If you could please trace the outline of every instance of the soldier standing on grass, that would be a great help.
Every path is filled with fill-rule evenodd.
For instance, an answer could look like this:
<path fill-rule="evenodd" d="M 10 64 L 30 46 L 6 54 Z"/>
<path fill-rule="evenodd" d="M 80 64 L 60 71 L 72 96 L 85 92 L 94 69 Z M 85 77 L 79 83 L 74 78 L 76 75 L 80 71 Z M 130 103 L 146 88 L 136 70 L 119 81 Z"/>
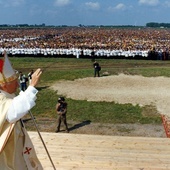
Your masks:
<path fill-rule="evenodd" d="M 96 77 L 96 74 L 99 78 L 100 76 L 100 72 L 101 68 L 98 62 L 96 61 L 95 60 L 93 64 L 94 70 L 94 77 Z"/>
<path fill-rule="evenodd" d="M 69 132 L 66 118 L 67 108 L 67 103 L 65 102 L 65 98 L 63 97 L 59 97 L 58 100 L 58 102 L 56 106 L 56 111 L 58 115 L 58 117 L 57 124 L 58 122 L 56 133 L 60 131 L 60 127 L 62 120 L 65 126 L 66 132 Z"/>

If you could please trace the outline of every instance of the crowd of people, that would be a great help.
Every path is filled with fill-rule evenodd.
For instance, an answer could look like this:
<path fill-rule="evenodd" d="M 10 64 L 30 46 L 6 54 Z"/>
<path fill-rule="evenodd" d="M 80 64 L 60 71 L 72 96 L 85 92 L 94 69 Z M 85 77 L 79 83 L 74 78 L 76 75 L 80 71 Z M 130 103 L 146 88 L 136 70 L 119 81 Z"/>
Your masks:
<path fill-rule="evenodd" d="M 36 155 L 34 147 L 28 135 L 23 123 L 22 118 L 24 116 L 29 112 L 29 110 L 35 106 L 36 96 L 38 92 L 36 88 L 40 78 L 42 71 L 39 67 L 36 71 L 32 70 L 26 75 L 19 71 L 19 75 L 17 78 L 15 71 L 8 60 L 7 54 L 17 56 L 22 55 L 33 56 L 37 55 L 58 56 L 76 56 L 77 58 L 87 56 L 95 58 L 98 57 L 113 57 L 121 58 L 126 57 L 133 58 L 138 57 L 147 59 L 166 60 L 170 59 L 169 57 L 170 45 L 170 30 L 166 29 L 136 28 L 131 29 L 115 28 L 97 28 L 68 27 L 64 28 L 60 28 L 56 29 L 52 28 L 40 29 L 12 29 L 0 30 L 0 53 L 5 56 L 0 61 L 0 101 L 1 99 L 0 108 L 1 115 L 0 122 L 0 162 L 1 160 L 0 169 L 20 169 L 24 170 L 29 169 L 33 169 L 42 170 L 43 168 Z M 56 132 L 60 132 L 60 127 L 62 122 L 64 123 L 66 132 L 69 132 L 66 116 L 67 110 L 67 103 L 64 97 L 59 97 L 56 106 L 56 111 L 58 116 Z M 93 65 L 94 71 L 94 77 L 100 77 L 100 73 L 101 67 L 98 62 L 94 61 Z M 17 91 L 18 85 L 18 81 L 19 79 L 21 93 L 17 96 L 13 95 Z"/>
<path fill-rule="evenodd" d="M 0 53 L 2 53 L 5 48 L 9 55 L 13 55 L 42 56 L 53 56 L 76 57 L 90 57 L 93 52 L 96 57 L 131 58 L 139 57 L 146 59 L 150 59 L 169 60 L 170 40 L 170 30 L 163 28 L 156 29 L 150 28 L 117 28 L 95 27 L 62 27 L 58 28 L 45 28 L 40 29 L 36 28 L 24 29 L 0 29 Z"/>

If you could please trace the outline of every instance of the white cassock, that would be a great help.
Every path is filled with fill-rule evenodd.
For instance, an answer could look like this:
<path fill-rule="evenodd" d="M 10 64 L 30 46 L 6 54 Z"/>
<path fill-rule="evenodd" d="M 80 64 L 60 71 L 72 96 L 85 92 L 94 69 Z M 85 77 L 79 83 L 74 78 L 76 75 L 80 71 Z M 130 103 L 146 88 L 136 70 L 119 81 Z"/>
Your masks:
<path fill-rule="evenodd" d="M 17 121 L 21 118 L 34 106 L 35 106 L 36 95 L 38 91 L 33 87 L 29 86 L 25 92 L 21 91 L 19 95 L 15 97 L 3 91 L 0 91 L 0 170 L 43 170 L 43 169 L 36 155 L 34 147 L 25 129 L 21 125 L 20 121 Z"/>

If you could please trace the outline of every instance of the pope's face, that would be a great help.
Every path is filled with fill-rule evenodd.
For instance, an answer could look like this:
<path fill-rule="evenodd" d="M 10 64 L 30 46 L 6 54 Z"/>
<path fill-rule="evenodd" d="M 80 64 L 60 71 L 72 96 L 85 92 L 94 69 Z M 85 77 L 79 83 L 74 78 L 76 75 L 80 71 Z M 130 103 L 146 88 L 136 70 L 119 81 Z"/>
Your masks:
<path fill-rule="evenodd" d="M 14 80 L 11 82 L 5 83 L 5 84 L 0 86 L 1 89 L 6 92 L 11 94 L 16 92 L 18 87 L 18 82 L 16 78 L 15 80 Z"/>

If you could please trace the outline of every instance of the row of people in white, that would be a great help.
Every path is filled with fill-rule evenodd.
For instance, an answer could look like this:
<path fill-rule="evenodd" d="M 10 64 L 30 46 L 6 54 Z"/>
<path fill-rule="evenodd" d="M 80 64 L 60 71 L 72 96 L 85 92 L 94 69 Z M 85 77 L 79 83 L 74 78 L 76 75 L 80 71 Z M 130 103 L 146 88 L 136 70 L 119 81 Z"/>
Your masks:
<path fill-rule="evenodd" d="M 67 49 L 63 48 L 56 48 L 58 49 L 47 48 L 43 49 L 39 48 L 9 48 L 3 49 L 5 48 L 0 48 L 0 55 L 5 50 L 9 53 L 7 54 L 16 55 L 45 55 L 43 56 L 49 55 L 53 56 L 54 55 L 72 55 L 77 57 L 78 59 L 80 55 L 87 56 L 91 56 L 91 55 L 93 51 L 92 49 L 88 49 L 70 48 Z M 95 50 L 94 53 L 97 56 L 108 56 L 106 57 L 114 56 L 118 56 L 133 57 L 137 56 L 148 57 L 148 54 L 149 50 L 129 50 L 125 51 L 120 49 L 120 50 L 102 49 L 97 49 L 99 50 Z"/>

